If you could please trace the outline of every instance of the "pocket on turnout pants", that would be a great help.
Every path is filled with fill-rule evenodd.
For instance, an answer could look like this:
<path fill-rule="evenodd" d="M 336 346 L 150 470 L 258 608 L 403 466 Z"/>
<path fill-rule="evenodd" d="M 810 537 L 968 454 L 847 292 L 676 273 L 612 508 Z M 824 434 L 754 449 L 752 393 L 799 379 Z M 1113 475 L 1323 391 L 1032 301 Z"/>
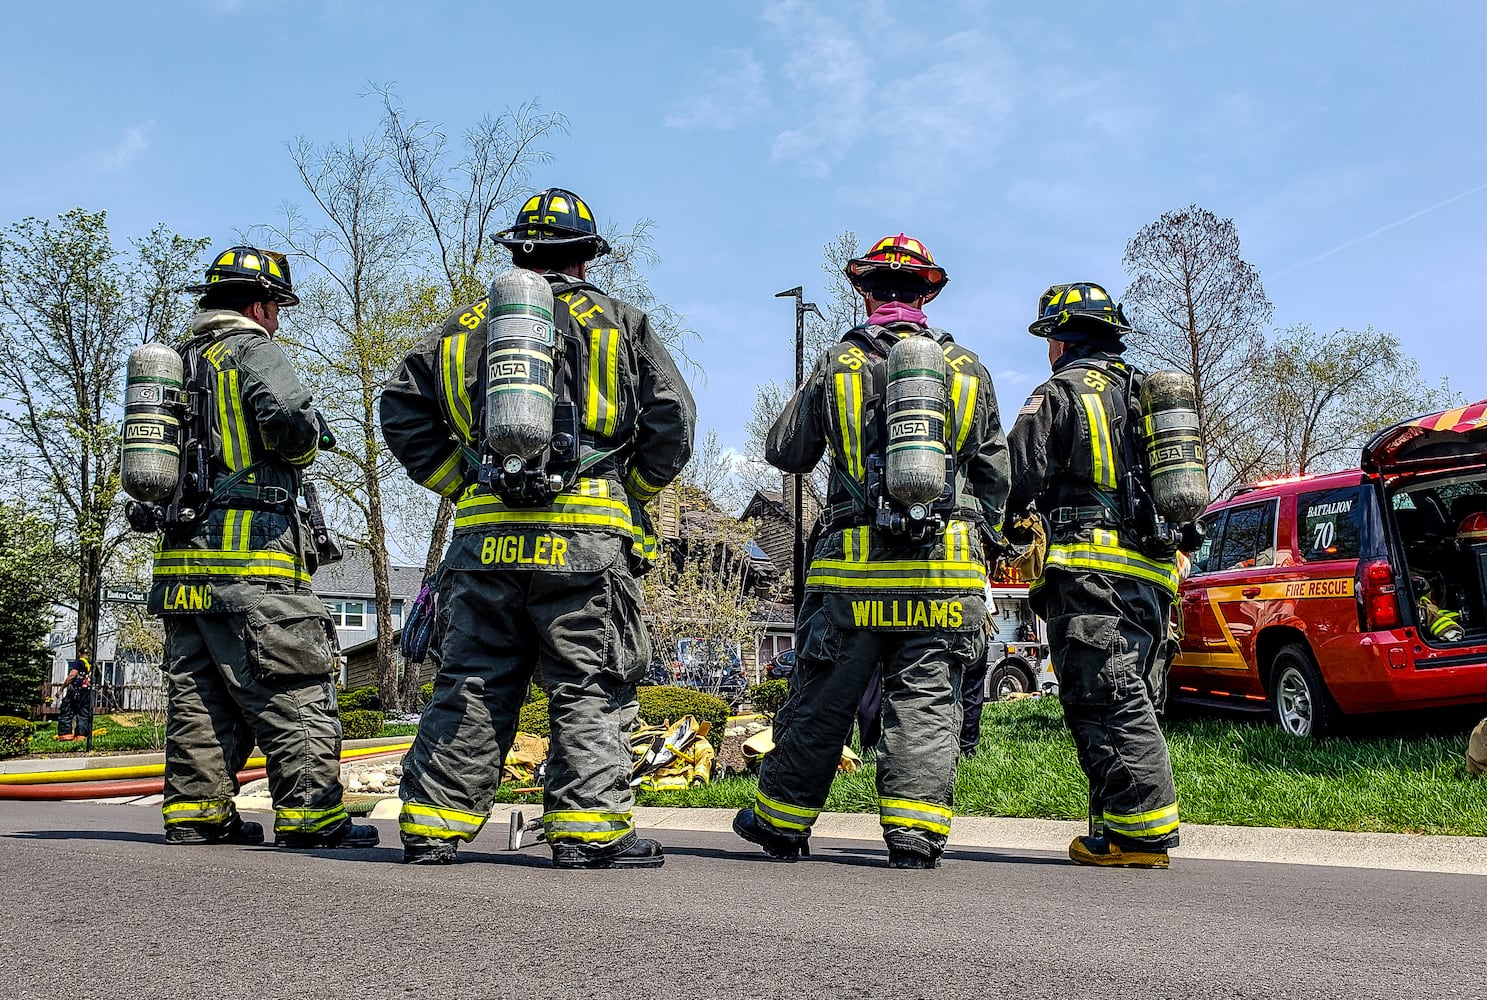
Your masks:
<path fill-rule="evenodd" d="M 334 652 L 333 627 L 323 604 L 313 595 L 283 594 L 267 594 L 258 605 L 248 612 L 247 657 L 250 673 L 261 679 L 301 677 L 326 677 L 332 673 Z"/>
<path fill-rule="evenodd" d="M 1048 622 L 1048 635 L 1059 685 L 1060 701 L 1072 705 L 1108 705 L 1117 701 L 1121 693 L 1120 677 L 1125 653 L 1125 642 L 1119 631 L 1120 619 L 1116 616 L 1085 614 L 1056 616 Z"/>

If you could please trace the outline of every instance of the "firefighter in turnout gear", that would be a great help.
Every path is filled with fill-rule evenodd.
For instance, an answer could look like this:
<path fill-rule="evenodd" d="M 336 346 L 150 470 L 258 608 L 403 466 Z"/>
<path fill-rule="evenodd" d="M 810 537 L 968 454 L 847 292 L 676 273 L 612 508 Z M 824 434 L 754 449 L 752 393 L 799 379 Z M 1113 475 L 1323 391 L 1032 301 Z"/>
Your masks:
<path fill-rule="evenodd" d="M 165 523 L 155 553 L 149 610 L 165 620 L 164 661 L 168 690 L 163 816 L 167 842 L 174 844 L 263 843 L 262 827 L 240 818 L 233 804 L 237 778 L 255 742 L 264 754 L 275 811 L 275 844 L 289 848 L 370 847 L 377 843 L 376 828 L 352 822 L 341 800 L 340 757 L 342 734 L 333 685 L 334 629 L 325 606 L 310 587 L 316 554 L 307 517 L 298 504 L 304 472 L 330 434 L 282 349 L 274 341 L 280 307 L 298 304 L 283 256 L 240 245 L 217 255 L 202 284 L 183 289 L 201 296 L 181 353 L 192 399 L 184 451 L 200 460 L 201 476 L 192 475 L 191 486 L 200 495 L 183 515 Z"/>
<path fill-rule="evenodd" d="M 935 868 L 950 831 L 961 722 L 961 674 L 983 649 L 987 550 L 1002 545 L 999 533 L 1008 485 L 1008 457 L 991 379 L 980 361 L 943 331 L 930 327 L 921 307 L 940 292 L 948 278 L 919 241 L 902 235 L 886 238 L 847 266 L 847 274 L 866 304 L 869 319 L 827 352 L 768 432 L 767 459 L 788 474 L 806 474 L 829 452 L 828 505 L 813 536 L 795 647 L 800 653 L 787 699 L 774 719 L 775 748 L 763 761 L 756 802 L 735 817 L 734 831 L 781 861 L 807 854 L 811 825 L 822 810 L 860 699 L 879 662 L 882 666 L 882 722 L 877 772 L 880 818 L 892 868 Z"/>
<path fill-rule="evenodd" d="M 1012 485 L 1007 508 L 1010 541 L 1026 541 L 1011 525 L 1033 506 L 1047 519 L 1048 549 L 1043 576 L 1031 585 L 1031 607 L 1045 621 L 1063 709 L 1091 795 L 1091 832 L 1072 841 L 1069 857 L 1080 864 L 1133 867 L 1168 867 L 1168 849 L 1178 844 L 1178 807 L 1167 745 L 1157 722 L 1161 685 L 1159 656 L 1179 582 L 1174 549 L 1149 539 L 1131 513 L 1142 447 L 1139 396 L 1142 374 L 1123 361 L 1124 336 L 1132 331 L 1120 309 L 1099 284 L 1055 285 L 1043 294 L 1031 333 L 1048 339 L 1052 377 L 1034 391 L 1021 410 L 1010 434 Z"/>
<path fill-rule="evenodd" d="M 650 646 L 640 615 L 639 576 L 655 557 L 656 539 L 643 507 L 681 472 L 692 452 L 696 411 L 690 391 L 645 314 L 585 281 L 587 262 L 608 251 L 588 206 L 573 192 L 551 188 L 531 198 L 497 240 L 511 249 L 516 270 L 496 277 L 491 297 L 457 310 L 406 358 L 381 397 L 381 419 L 386 442 L 414 480 L 456 503 L 454 534 L 440 571 L 437 618 L 430 653 L 437 665 L 434 694 L 404 765 L 400 827 L 407 863 L 452 863 L 459 842 L 472 840 L 484 825 L 535 669 L 550 692 L 551 750 L 546 772 L 544 826 L 557 868 L 655 867 L 664 863 L 661 846 L 635 833 L 629 740 L 639 712 L 635 689 L 649 662 Z M 494 454 L 492 444 L 521 415 L 538 421 L 516 437 L 538 442 L 534 455 Z M 519 338 L 507 337 L 513 315 Z M 546 396 L 547 410 L 530 405 Z"/>

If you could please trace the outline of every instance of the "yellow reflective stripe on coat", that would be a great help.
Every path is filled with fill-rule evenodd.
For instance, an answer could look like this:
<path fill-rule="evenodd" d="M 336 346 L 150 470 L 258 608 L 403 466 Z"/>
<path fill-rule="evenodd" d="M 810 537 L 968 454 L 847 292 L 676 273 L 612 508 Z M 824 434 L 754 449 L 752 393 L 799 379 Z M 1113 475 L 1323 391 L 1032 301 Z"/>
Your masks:
<path fill-rule="evenodd" d="M 634 827 L 630 813 L 619 813 L 576 811 L 550 811 L 543 814 L 543 822 L 547 840 L 551 842 L 567 840 L 588 843 L 608 843 L 616 841 L 633 831 Z"/>
<path fill-rule="evenodd" d="M 860 483 L 866 479 L 866 459 L 863 442 L 863 378 L 861 372 L 839 372 L 834 375 L 835 394 L 835 405 L 842 460 L 850 477 Z"/>
<path fill-rule="evenodd" d="M 1179 812 L 1177 803 L 1159 809 L 1128 815 L 1114 814 L 1107 811 L 1102 815 L 1105 829 L 1133 838 L 1149 838 L 1163 836 L 1179 828 Z"/>
<path fill-rule="evenodd" d="M 896 827 L 920 829 L 945 836 L 949 834 L 953 811 L 949 808 L 938 803 L 896 798 L 879 798 L 880 823 L 884 828 Z"/>
<path fill-rule="evenodd" d="M 474 838 L 488 818 L 488 814 L 439 807 L 408 801 L 403 803 L 399 816 L 399 828 L 402 833 L 444 840 L 460 840 L 468 842 Z"/>
<path fill-rule="evenodd" d="M 468 444 L 475 444 L 471 403 L 466 384 L 465 355 L 468 339 L 466 333 L 458 333 L 441 340 L 441 381 L 446 407 L 462 439 Z"/>
<path fill-rule="evenodd" d="M 634 497 L 643 502 L 648 501 L 658 495 L 664 487 L 653 484 L 643 476 L 637 468 L 631 467 L 625 478 L 626 490 Z"/>
<path fill-rule="evenodd" d="M 589 330 L 590 337 L 584 422 L 586 428 L 604 436 L 614 436 L 617 427 L 619 406 L 619 365 L 618 352 L 620 337 L 619 330 L 612 328 L 595 327 Z"/>
<path fill-rule="evenodd" d="M 757 819 L 769 826 L 797 833 L 808 832 L 821 810 L 792 805 L 772 798 L 761 792 L 757 792 L 754 810 Z"/>
<path fill-rule="evenodd" d="M 216 380 L 216 395 L 218 428 L 222 443 L 222 460 L 228 471 L 235 472 L 247 467 L 252 461 L 251 449 L 248 438 L 246 423 L 239 394 L 239 378 L 237 369 L 230 368 L 225 370 L 218 369 Z"/>
<path fill-rule="evenodd" d="M 349 821 L 349 816 L 342 803 L 327 809 L 308 809 L 282 808 L 276 809 L 274 829 L 275 833 L 291 832 L 304 833 L 313 833 L 322 831 L 344 820 Z"/>
<path fill-rule="evenodd" d="M 1109 424 L 1102 397 L 1094 393 L 1081 393 L 1080 398 L 1084 408 L 1090 432 L 1092 455 L 1093 478 L 1096 485 L 1111 490 L 1116 489 L 1116 472 Z"/>
<path fill-rule="evenodd" d="M 164 825 L 168 826 L 183 823 L 204 823 L 221 824 L 230 821 L 236 813 L 230 799 L 220 798 L 216 799 L 182 801 L 167 803 L 162 806 Z"/>
<path fill-rule="evenodd" d="M 633 538 L 635 534 L 628 498 L 611 497 L 610 481 L 606 479 L 581 479 L 569 490 L 559 495 L 550 506 L 543 508 L 509 508 L 498 497 L 471 487 L 457 505 L 455 523 L 456 530 L 478 526 L 517 526 L 530 525 L 581 528 L 608 528 Z"/>
<path fill-rule="evenodd" d="M 428 477 L 421 482 L 423 486 L 442 496 L 452 498 L 464 489 L 464 479 L 460 469 L 461 451 L 457 446 L 444 462 Z"/>
<path fill-rule="evenodd" d="M 1179 578 L 1175 561 L 1157 561 L 1119 545 L 1094 540 L 1087 542 L 1056 542 L 1049 546 L 1045 568 L 1056 567 L 1067 570 L 1080 570 L 1109 573 L 1127 576 L 1162 586 L 1175 595 L 1178 588 Z M 1114 538 L 1114 532 L 1096 532 L 1098 536 Z M 1040 586 L 1046 577 L 1039 580 Z"/>
<path fill-rule="evenodd" d="M 199 549 L 161 549 L 155 554 L 154 573 L 155 577 L 206 576 L 247 577 L 263 577 L 277 579 L 290 579 L 309 586 L 310 575 L 299 556 L 294 554 L 267 550 L 231 551 Z"/>
<path fill-rule="evenodd" d="M 937 560 L 866 562 L 829 559 L 818 559 L 812 562 L 807 574 L 807 586 L 831 588 L 856 588 L 869 589 L 896 588 L 926 590 L 983 591 L 986 585 L 985 565 L 979 561 Z"/>
<path fill-rule="evenodd" d="M 951 393 L 953 424 L 955 431 L 953 445 L 956 452 L 963 448 L 970 432 L 979 388 L 979 377 L 972 375 L 963 375 L 957 371 L 952 374 L 951 383 Z M 947 422 L 947 430 L 952 425 Z"/>

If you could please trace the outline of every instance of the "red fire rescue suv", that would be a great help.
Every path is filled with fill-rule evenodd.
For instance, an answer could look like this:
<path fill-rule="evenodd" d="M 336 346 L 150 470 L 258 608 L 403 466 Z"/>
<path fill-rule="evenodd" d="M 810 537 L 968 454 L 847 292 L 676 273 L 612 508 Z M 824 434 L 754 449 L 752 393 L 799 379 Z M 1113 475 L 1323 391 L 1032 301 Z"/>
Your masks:
<path fill-rule="evenodd" d="M 1487 401 L 1399 423 L 1377 434 L 1364 448 L 1361 469 L 1256 483 L 1209 507 L 1202 518 L 1208 534 L 1180 588 L 1179 609 L 1182 638 L 1170 675 L 1169 692 L 1180 700 L 1268 707 L 1279 726 L 1297 736 L 1324 736 L 1344 715 L 1487 702 Z"/>

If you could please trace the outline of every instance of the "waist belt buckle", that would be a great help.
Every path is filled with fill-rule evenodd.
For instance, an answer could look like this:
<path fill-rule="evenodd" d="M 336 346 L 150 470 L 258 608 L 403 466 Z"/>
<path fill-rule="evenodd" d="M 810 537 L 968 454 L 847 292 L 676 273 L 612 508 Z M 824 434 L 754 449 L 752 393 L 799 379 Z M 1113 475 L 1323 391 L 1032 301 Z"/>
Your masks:
<path fill-rule="evenodd" d="M 266 503 L 278 505 L 287 505 L 292 497 L 286 488 L 276 487 L 261 487 L 259 499 Z"/>
<path fill-rule="evenodd" d="M 1048 514 L 1050 523 L 1053 527 L 1064 527 L 1075 522 L 1077 518 L 1076 509 L 1070 506 L 1056 507 Z"/>

